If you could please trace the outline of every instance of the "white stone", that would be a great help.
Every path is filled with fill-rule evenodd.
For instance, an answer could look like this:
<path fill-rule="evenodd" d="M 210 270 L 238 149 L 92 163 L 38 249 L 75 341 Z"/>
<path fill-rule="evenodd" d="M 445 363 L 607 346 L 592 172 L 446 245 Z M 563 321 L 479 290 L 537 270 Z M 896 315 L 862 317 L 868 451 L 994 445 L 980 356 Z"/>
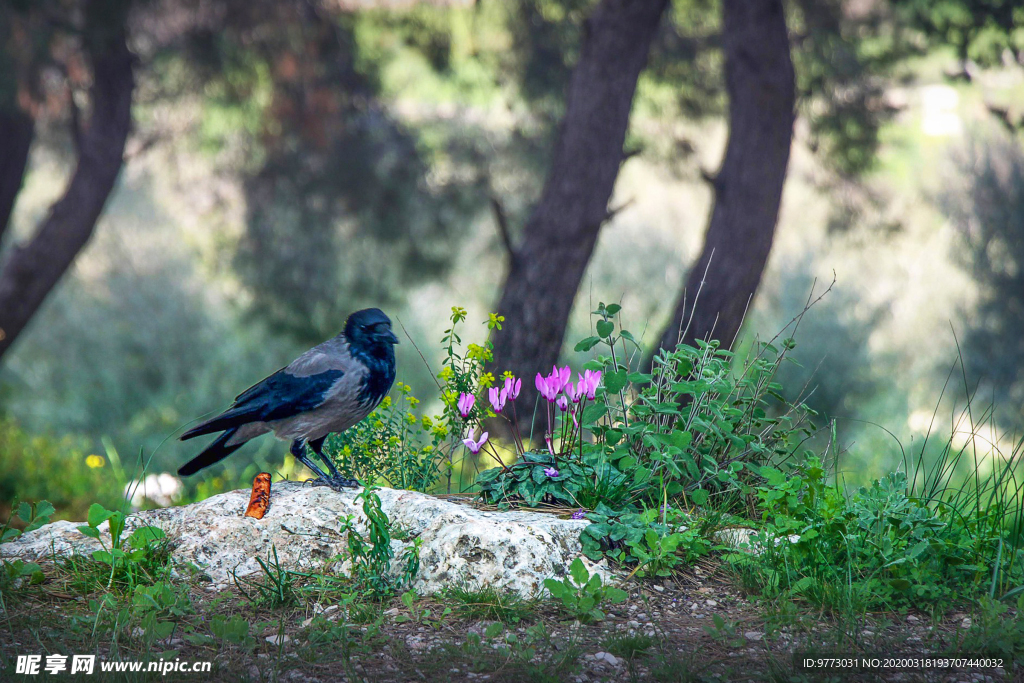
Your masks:
<path fill-rule="evenodd" d="M 290 637 L 286 635 L 282 636 L 272 635 L 265 638 L 266 641 L 274 645 L 285 644 L 291 641 Z"/>
<path fill-rule="evenodd" d="M 378 492 L 384 513 L 407 538 L 420 538 L 420 570 L 413 587 L 421 595 L 430 595 L 447 586 L 460 583 L 474 589 L 488 584 L 526 596 L 543 593 L 543 579 L 565 576 L 572 561 L 581 556 L 580 532 L 591 523 L 586 520 L 568 520 L 544 513 L 483 511 L 422 493 L 381 488 Z M 230 584 L 233 573 L 244 577 L 262 572 L 256 560 L 266 560 L 275 547 L 281 566 L 305 571 L 322 570 L 329 560 L 347 554 L 346 537 L 340 532 L 341 518 L 351 515 L 356 528 L 365 533 L 366 519 L 352 489 L 342 492 L 290 482 L 274 483 L 270 507 L 262 520 L 243 516 L 251 492 L 240 489 L 185 506 L 138 512 L 128 518 L 126 535 L 139 525 L 159 526 L 176 545 L 172 555 L 176 561 L 192 563 L 202 568 L 215 583 Z M 0 556 L 42 559 L 79 552 L 86 555 L 100 546 L 77 530 L 76 522 L 53 522 L 0 547 Z M 604 560 L 596 565 L 582 558 L 590 573 L 600 573 L 605 581 L 615 581 Z M 401 554 L 411 541 L 393 542 L 396 553 L 393 571 L 401 571 Z M 106 523 L 99 528 L 104 536 L 108 533 Z"/>

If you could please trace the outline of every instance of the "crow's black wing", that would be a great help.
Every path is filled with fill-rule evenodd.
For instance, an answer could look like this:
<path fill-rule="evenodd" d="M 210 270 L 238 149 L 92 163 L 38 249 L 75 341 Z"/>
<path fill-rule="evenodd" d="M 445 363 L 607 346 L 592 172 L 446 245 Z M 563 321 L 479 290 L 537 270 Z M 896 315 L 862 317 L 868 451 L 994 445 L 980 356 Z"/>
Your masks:
<path fill-rule="evenodd" d="M 240 394 L 230 409 L 186 432 L 181 438 L 183 440 L 240 426 L 252 422 L 264 422 L 282 419 L 313 410 L 323 404 L 327 394 L 344 372 L 339 369 L 330 369 L 314 374 L 302 376 L 292 374 L 286 368 L 278 371 Z"/>

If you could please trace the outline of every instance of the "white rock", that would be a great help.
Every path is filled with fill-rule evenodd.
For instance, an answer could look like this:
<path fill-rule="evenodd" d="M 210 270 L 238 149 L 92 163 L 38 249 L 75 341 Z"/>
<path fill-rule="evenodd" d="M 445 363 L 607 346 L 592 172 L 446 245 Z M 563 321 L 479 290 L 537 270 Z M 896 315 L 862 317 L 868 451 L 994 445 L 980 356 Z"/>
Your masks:
<path fill-rule="evenodd" d="M 274 645 L 285 644 L 291 641 L 290 637 L 286 635 L 282 636 L 276 635 L 272 635 L 265 638 L 266 641 Z"/>
<path fill-rule="evenodd" d="M 746 639 L 752 641 L 757 641 L 762 640 L 763 634 L 759 632 L 749 631 L 743 634 Z"/>
<path fill-rule="evenodd" d="M 594 656 L 594 660 L 603 661 L 607 663 L 612 666 L 617 666 L 620 660 L 610 653 L 605 652 L 597 652 Z"/>
<path fill-rule="evenodd" d="M 969 629 L 972 625 L 972 623 L 973 623 L 971 618 L 968 617 L 963 619 L 961 623 L 961 628 L 965 629 Z"/>
<path fill-rule="evenodd" d="M 586 520 L 565 520 L 545 513 L 482 511 L 421 493 L 384 488 L 378 491 L 384 513 L 408 538 L 420 538 L 420 570 L 413 587 L 421 595 L 428 595 L 457 582 L 476 589 L 488 584 L 526 596 L 542 593 L 545 578 L 565 576 L 572 561 L 581 555 L 580 532 L 591 523 Z M 142 524 L 160 527 L 176 544 L 173 555 L 176 561 L 192 563 L 202 568 L 215 583 L 232 583 L 232 573 L 243 576 L 262 573 L 256 558 L 266 559 L 275 547 L 281 566 L 305 571 L 322 569 L 326 561 L 347 553 L 346 537 L 340 533 L 340 518 L 351 515 L 357 530 L 366 531 L 361 503 L 354 500 L 357 491 L 336 492 L 328 488 L 285 482 L 273 484 L 270 508 L 262 520 L 242 516 L 251 492 L 240 490 L 224 493 L 190 505 L 140 512 L 128 518 L 126 534 Z M 98 543 L 79 532 L 75 523 L 60 520 L 0 546 L 0 555 L 37 559 L 99 549 Z M 595 565 L 582 558 L 590 573 L 599 573 L 606 582 L 615 580 L 604 561 Z M 394 541 L 397 554 L 392 570 L 401 571 L 401 552 L 411 543 Z M 103 534 L 108 534 L 105 524 L 100 527 Z"/>

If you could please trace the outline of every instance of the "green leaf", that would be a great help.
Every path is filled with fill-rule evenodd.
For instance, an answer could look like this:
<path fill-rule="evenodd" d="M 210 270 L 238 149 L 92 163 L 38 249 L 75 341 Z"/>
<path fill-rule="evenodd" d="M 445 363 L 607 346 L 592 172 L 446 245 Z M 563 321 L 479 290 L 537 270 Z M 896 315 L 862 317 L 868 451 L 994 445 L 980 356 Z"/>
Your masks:
<path fill-rule="evenodd" d="M 504 625 L 499 621 L 497 622 L 493 622 L 487 626 L 484 632 L 485 637 L 490 638 L 494 638 L 498 636 L 502 633 L 504 629 Z"/>
<path fill-rule="evenodd" d="M 587 425 L 595 423 L 607 414 L 607 407 L 602 403 L 592 403 L 584 408 L 582 418 L 583 425 Z"/>
<path fill-rule="evenodd" d="M 697 489 L 689 493 L 690 500 L 696 505 L 701 506 L 706 504 L 709 498 L 709 492 L 703 489 Z"/>
<path fill-rule="evenodd" d="M 98 540 L 100 535 L 98 530 L 96 528 L 89 526 L 82 525 L 77 527 L 79 531 L 85 535 Z"/>
<path fill-rule="evenodd" d="M 575 345 L 574 350 L 576 352 L 585 352 L 590 350 L 600 342 L 602 338 L 595 336 L 590 336 L 580 341 Z"/>
<path fill-rule="evenodd" d="M 606 306 L 605 309 L 606 313 L 610 316 L 616 315 L 621 309 L 621 305 L 612 303 Z"/>
<path fill-rule="evenodd" d="M 628 381 L 628 373 L 625 369 L 604 374 L 604 385 L 607 391 L 611 393 L 616 393 L 625 387 Z"/>
<path fill-rule="evenodd" d="M 614 323 L 602 320 L 596 323 L 596 331 L 601 338 L 607 338 L 614 330 Z"/>
<path fill-rule="evenodd" d="M 582 561 L 578 556 L 570 566 L 570 574 L 577 585 L 585 585 L 589 577 L 589 573 Z"/>
<path fill-rule="evenodd" d="M 97 527 L 112 516 L 114 512 L 108 510 L 98 503 L 93 503 L 90 507 L 87 514 L 87 523 L 92 527 Z"/>
<path fill-rule="evenodd" d="M 628 593 L 622 589 L 612 586 L 610 586 L 605 589 L 605 599 L 614 604 L 618 604 L 624 602 L 628 597 Z"/>

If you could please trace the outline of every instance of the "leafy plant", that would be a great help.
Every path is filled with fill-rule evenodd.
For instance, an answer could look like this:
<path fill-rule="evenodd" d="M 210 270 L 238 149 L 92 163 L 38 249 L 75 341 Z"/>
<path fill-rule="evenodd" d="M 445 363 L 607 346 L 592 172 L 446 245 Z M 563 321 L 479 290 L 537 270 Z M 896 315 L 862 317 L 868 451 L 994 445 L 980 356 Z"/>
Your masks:
<path fill-rule="evenodd" d="M 275 546 L 273 547 L 266 561 L 259 557 L 255 558 L 263 573 L 261 579 L 241 579 L 233 572 L 235 583 L 241 592 L 252 602 L 259 605 L 265 605 L 273 608 L 284 607 L 297 603 L 299 599 L 294 578 L 297 574 L 281 566 Z"/>
<path fill-rule="evenodd" d="M 11 541 L 19 537 L 24 533 L 32 531 L 49 522 L 55 511 L 52 505 L 46 501 L 31 504 L 26 502 L 18 503 L 16 499 L 12 513 L 0 529 L 0 543 Z M 45 580 L 41 567 L 35 563 L 17 559 L 0 561 L 0 590 L 23 585 L 26 578 L 29 585 L 38 585 Z M 21 520 L 24 529 L 13 528 L 12 524 L 15 517 Z"/>
<path fill-rule="evenodd" d="M 123 538 L 126 527 L 126 517 L 122 511 L 109 510 L 96 502 L 88 509 L 87 524 L 78 526 L 80 532 L 100 542 L 102 549 L 91 553 L 92 559 L 110 567 L 108 587 L 116 580 L 125 580 L 131 587 L 141 582 L 152 583 L 167 564 L 169 558 L 170 546 L 163 531 L 155 526 L 142 526 L 135 529 L 127 539 Z M 108 522 L 109 542 L 105 542 L 99 528 L 104 522 Z"/>
<path fill-rule="evenodd" d="M 440 613 L 435 615 L 434 611 L 429 608 L 420 608 L 417 603 L 417 596 L 415 592 L 410 590 L 403 593 L 400 598 L 402 603 L 410 613 L 407 615 L 398 615 L 395 619 L 397 623 L 402 623 L 410 621 L 437 629 L 441 627 L 445 618 L 452 613 L 452 608 L 445 606 Z"/>
<path fill-rule="evenodd" d="M 0 529 L 0 543 L 11 541 L 19 537 L 24 533 L 30 532 L 48 523 L 55 510 L 49 502 L 44 500 L 35 503 L 19 502 L 15 499 L 12 509 L 12 513 Z M 20 519 L 24 529 L 18 529 L 12 525 L 15 518 Z"/>
<path fill-rule="evenodd" d="M 250 649 L 255 645 L 255 640 L 250 634 L 250 623 L 240 616 L 213 615 L 210 620 L 210 630 L 213 636 L 220 640 Z"/>
<path fill-rule="evenodd" d="M 582 623 L 604 620 L 605 614 L 599 607 L 605 601 L 612 604 L 617 604 L 625 601 L 629 594 L 615 586 L 604 586 L 600 575 L 596 573 L 591 575 L 580 558 L 576 558 L 570 566 L 569 575 L 560 580 L 550 578 L 544 580 L 544 585 L 551 594 L 552 598 L 560 602 L 565 611 Z"/>
<path fill-rule="evenodd" d="M 348 553 L 351 564 L 351 577 L 354 584 L 361 590 L 376 598 L 388 597 L 413 581 L 419 569 L 418 538 L 403 556 L 403 569 L 398 576 L 393 575 L 391 567 L 395 552 L 391 549 L 392 531 L 391 522 L 381 508 L 381 502 L 373 487 L 366 487 L 355 499 L 362 502 L 368 528 L 368 540 L 364 540 L 355 528 L 350 517 L 343 520 L 342 532 L 347 534 Z"/>
<path fill-rule="evenodd" d="M 727 622 L 721 615 L 715 614 L 712 617 L 713 625 L 705 625 L 704 630 L 712 637 L 731 648 L 738 648 L 743 646 L 746 642 L 743 636 L 737 633 L 735 622 Z"/>
<path fill-rule="evenodd" d="M 697 527 L 694 520 L 674 508 L 648 509 L 639 513 L 615 511 L 600 503 L 595 512 L 587 516 L 593 523 L 581 533 L 584 555 L 595 561 L 605 556 L 624 565 L 634 565 L 633 572 L 640 576 L 668 576 L 676 566 L 682 563 L 691 563 L 696 559 L 709 553 L 712 546 Z"/>
<path fill-rule="evenodd" d="M 140 618 L 140 624 L 147 638 L 151 640 L 168 638 L 182 619 L 193 612 L 192 606 L 187 591 L 179 587 L 174 587 L 164 581 L 160 581 L 150 586 L 141 585 L 136 586 L 133 596 L 133 611 L 136 617 Z"/>
<path fill-rule="evenodd" d="M 341 433 L 330 435 L 325 446 L 325 453 L 362 482 L 385 482 L 396 488 L 429 492 L 435 487 L 441 475 L 441 462 L 438 456 L 438 448 L 443 439 L 429 428 L 432 422 L 419 419 L 414 412 L 419 401 L 412 395 L 409 385 L 398 382 L 394 385 L 398 392 L 397 398 L 385 397 L 380 406 L 364 420 Z"/>

